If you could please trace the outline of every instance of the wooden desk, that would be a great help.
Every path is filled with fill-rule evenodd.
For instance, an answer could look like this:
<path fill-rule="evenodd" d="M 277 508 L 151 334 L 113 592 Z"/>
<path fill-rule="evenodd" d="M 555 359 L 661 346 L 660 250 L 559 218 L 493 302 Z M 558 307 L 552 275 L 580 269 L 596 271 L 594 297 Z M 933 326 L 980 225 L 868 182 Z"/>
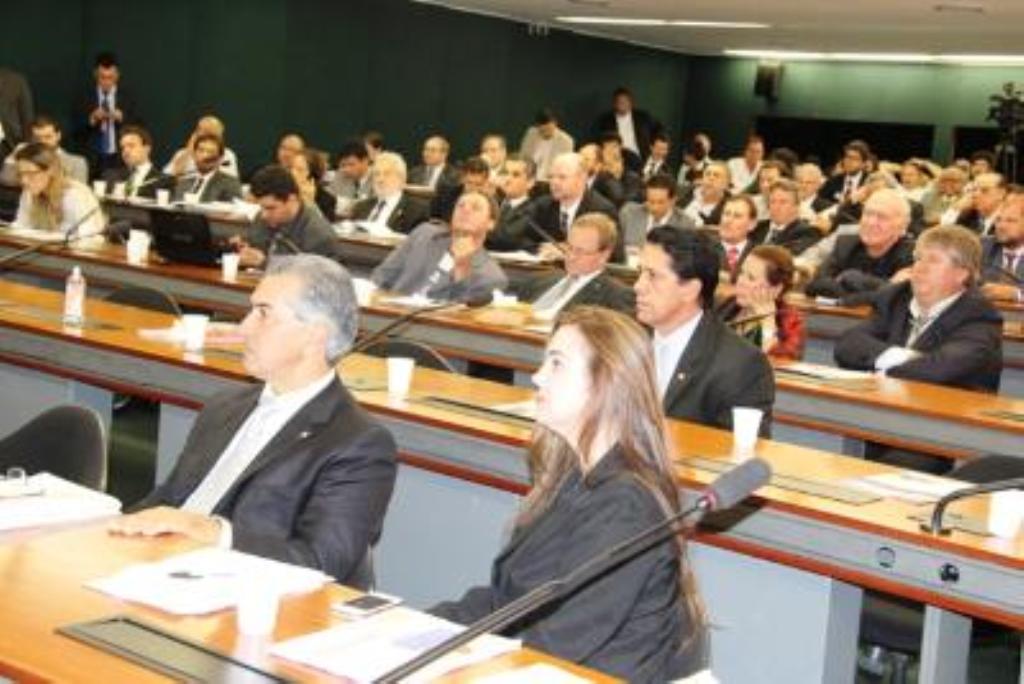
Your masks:
<path fill-rule="evenodd" d="M 921 533 L 907 516 L 916 510 L 899 502 L 842 503 L 821 494 L 849 477 L 890 470 L 882 466 L 783 444 L 762 442 L 759 449 L 781 475 L 800 480 L 816 494 L 781 486 L 766 488 L 737 512 L 717 519 L 692 547 L 701 587 L 712 609 L 714 665 L 732 681 L 843 681 L 852 670 L 862 587 L 908 596 L 929 604 L 925 671 L 954 671 L 963 666 L 971 615 L 1024 628 L 1024 541 L 983 538 L 961 533 L 938 539 Z M 487 579 L 490 561 L 500 546 L 505 527 L 528 484 L 521 451 L 530 426 L 511 419 L 480 413 L 480 409 L 530 396 L 526 390 L 418 369 L 410 401 L 391 400 L 383 390 L 385 373 L 381 360 L 355 357 L 344 362 L 341 373 L 362 404 L 377 415 L 395 435 L 401 449 L 399 479 L 377 556 L 379 586 L 423 606 Z M 32 384 L 50 381 L 150 395 L 161 400 L 161 441 L 183 441 L 197 406 L 215 390 L 249 381 L 233 355 L 209 352 L 203 357 L 187 357 L 176 347 L 138 340 L 133 327 L 168 325 L 167 317 L 89 301 L 87 318 L 120 327 L 64 331 L 58 322 L 0 305 L 0 421 L 34 396 Z M 711 429 L 677 422 L 670 428 L 680 485 L 691 492 L 714 477 L 712 465 L 730 459 L 730 436 Z M 0 300 L 31 303 L 44 311 L 57 311 L 59 296 L 23 286 L 2 284 Z M 938 571 L 948 563 L 960 569 L 960 581 L 943 583 Z M 470 403 L 471 407 L 443 404 L 450 399 Z M 966 512 L 983 515 L 976 503 Z M 706 461 L 684 461 L 696 455 Z"/>
<path fill-rule="evenodd" d="M 83 587 L 83 582 L 114 573 L 128 564 L 153 561 L 194 548 L 194 544 L 179 536 L 154 539 L 134 539 L 107 535 L 102 524 L 91 524 L 61 531 L 18 536 L 9 541 L 0 535 L 0 588 L 5 598 L 5 608 L 0 617 L 0 675 L 20 681 L 129 682 L 167 682 L 164 677 L 105 652 L 56 634 L 55 629 L 72 623 L 125 613 L 290 679 L 305 682 L 336 682 L 340 680 L 317 670 L 266 655 L 263 645 L 236 634 L 234 611 L 222 611 L 206 616 L 179 617 L 116 599 Z M 344 621 L 329 609 L 331 601 L 347 598 L 357 593 L 333 583 L 318 591 L 283 599 L 272 642 L 280 641 L 325 628 Z M 444 677 L 444 682 L 469 682 L 478 677 L 505 672 L 541 662 L 552 664 L 593 682 L 611 682 L 615 679 L 532 650 L 524 649 Z"/>

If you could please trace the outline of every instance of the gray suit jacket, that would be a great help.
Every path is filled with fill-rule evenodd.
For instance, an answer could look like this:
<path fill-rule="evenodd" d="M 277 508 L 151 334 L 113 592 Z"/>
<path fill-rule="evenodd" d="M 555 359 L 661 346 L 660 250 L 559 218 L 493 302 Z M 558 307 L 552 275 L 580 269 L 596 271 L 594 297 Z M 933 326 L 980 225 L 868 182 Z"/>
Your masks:
<path fill-rule="evenodd" d="M 458 171 L 451 165 L 446 163 L 442 168 L 433 187 L 436 189 L 443 186 L 459 185 L 460 181 Z M 409 185 L 428 186 L 428 178 L 427 167 L 421 164 L 411 169 L 408 173 L 407 181 Z"/>
<path fill-rule="evenodd" d="M 472 272 L 468 278 L 457 282 L 452 280 L 449 273 L 440 273 L 438 265 L 451 245 L 450 228 L 444 223 L 424 223 L 418 227 L 373 271 L 372 280 L 378 287 L 405 295 L 410 295 L 426 289 L 426 295 L 433 299 L 457 301 L 469 301 L 483 298 L 495 289 L 507 289 L 508 279 L 497 262 L 482 248 L 472 257 Z"/>
<path fill-rule="evenodd" d="M 273 254 L 292 254 L 297 250 L 304 253 L 312 253 L 335 259 L 339 257 L 339 244 L 330 225 L 317 208 L 304 203 L 301 210 L 291 222 L 274 229 L 269 228 L 262 219 L 258 219 L 248 230 L 246 238 L 250 245 L 261 250 L 269 256 Z"/>
<path fill-rule="evenodd" d="M 590 305 L 612 309 L 633 316 L 635 308 L 635 296 L 633 290 L 625 286 L 615 278 L 603 272 L 578 291 L 566 304 L 563 309 L 567 310 L 577 306 Z M 528 279 L 514 288 L 519 299 L 531 303 L 536 301 L 566 276 L 562 270 L 557 272 L 541 275 Z"/>
<path fill-rule="evenodd" d="M 1008 273 L 1004 272 L 1005 262 L 1002 245 L 992 236 L 981 237 L 982 247 L 982 281 L 987 282 L 1010 284 L 1016 284 L 1020 287 L 1020 282 L 1015 283 Z M 1015 264 L 1014 275 L 1020 281 L 1024 281 L 1024 258 L 1019 258 Z"/>
<path fill-rule="evenodd" d="M 242 196 L 241 184 L 237 178 L 222 171 L 217 170 L 206 184 L 200 197 L 200 202 L 214 202 L 218 201 L 229 202 Z M 182 176 L 176 183 L 173 195 L 173 200 L 178 201 L 184 199 L 185 194 L 191 192 L 197 179 L 190 176 Z"/>
<path fill-rule="evenodd" d="M 371 584 L 367 552 L 378 539 L 394 483 L 396 446 L 389 432 L 359 406 L 339 381 L 333 382 L 293 416 L 267 444 L 212 511 L 232 522 L 233 548 L 269 558 L 320 569 L 346 584 L 366 588 Z M 138 509 L 160 505 L 181 506 L 209 473 L 257 403 L 263 386 L 253 386 L 220 394 L 208 401 L 197 419 L 179 459 L 167 480 L 133 508 Z"/>
<path fill-rule="evenodd" d="M 644 204 L 635 202 L 627 202 L 621 209 L 619 213 L 619 224 L 626 246 L 641 246 L 644 242 L 646 237 L 649 214 Z M 696 225 L 692 218 L 686 215 L 677 205 L 673 209 L 667 224 L 687 229 L 696 229 Z"/>

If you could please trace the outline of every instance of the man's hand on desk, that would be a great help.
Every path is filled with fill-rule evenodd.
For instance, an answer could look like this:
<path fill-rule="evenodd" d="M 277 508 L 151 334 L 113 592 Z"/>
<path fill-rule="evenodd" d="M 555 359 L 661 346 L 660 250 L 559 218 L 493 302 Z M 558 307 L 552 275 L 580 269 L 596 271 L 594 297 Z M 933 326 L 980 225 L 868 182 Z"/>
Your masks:
<path fill-rule="evenodd" d="M 159 506 L 124 516 L 108 524 L 108 531 L 112 534 L 131 536 L 144 536 L 149 537 L 167 534 L 181 534 L 204 544 L 217 544 L 221 534 L 221 523 L 216 519 L 200 514 L 165 506 Z"/>
<path fill-rule="evenodd" d="M 262 250 L 250 246 L 245 240 L 238 236 L 232 236 L 229 240 L 229 244 L 233 246 L 239 253 L 239 260 L 240 266 L 248 268 L 262 266 L 267 257 Z"/>

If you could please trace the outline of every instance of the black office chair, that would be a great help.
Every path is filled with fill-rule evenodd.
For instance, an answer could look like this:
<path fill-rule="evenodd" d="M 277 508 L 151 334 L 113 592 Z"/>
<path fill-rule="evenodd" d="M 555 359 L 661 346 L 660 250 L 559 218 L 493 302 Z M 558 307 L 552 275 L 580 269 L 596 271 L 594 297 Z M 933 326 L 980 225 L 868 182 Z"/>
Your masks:
<path fill-rule="evenodd" d="M 453 365 L 438 352 L 428 345 L 415 341 L 398 338 L 388 338 L 374 343 L 363 349 L 362 353 L 383 358 L 390 357 L 408 357 L 414 359 L 417 366 L 431 369 L 457 373 Z"/>
<path fill-rule="evenodd" d="M 138 286 L 125 286 L 111 292 L 104 298 L 105 302 L 135 307 L 180 317 L 183 311 L 172 296 L 161 290 L 154 288 Z"/>
<path fill-rule="evenodd" d="M 908 670 L 919 654 L 924 618 L 923 606 L 913 601 L 869 591 L 865 592 L 860 632 L 860 641 L 869 645 L 869 653 L 860 659 L 860 669 L 876 676 L 888 674 L 891 684 L 902 684 L 907 681 Z M 948 473 L 948 477 L 975 484 L 979 484 L 1024 476 L 1024 458 L 1000 455 L 985 455 L 966 461 Z M 981 623 L 973 632 L 973 639 L 984 638 L 994 632 Z"/>
<path fill-rule="evenodd" d="M 0 470 L 20 466 L 30 475 L 43 471 L 99 491 L 105 491 L 107 476 L 107 446 L 105 425 L 93 409 L 77 405 L 63 405 L 41 413 L 17 430 L 0 440 Z"/>

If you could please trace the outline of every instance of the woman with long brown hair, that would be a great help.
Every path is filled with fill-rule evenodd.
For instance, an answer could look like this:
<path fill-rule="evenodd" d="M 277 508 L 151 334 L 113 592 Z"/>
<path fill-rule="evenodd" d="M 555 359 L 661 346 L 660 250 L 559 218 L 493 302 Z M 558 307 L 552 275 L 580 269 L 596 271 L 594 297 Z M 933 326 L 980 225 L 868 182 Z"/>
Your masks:
<path fill-rule="evenodd" d="M 29 143 L 15 152 L 15 161 L 19 180 L 23 189 L 15 222 L 15 226 L 49 232 L 66 232 L 77 226 L 76 234 L 83 237 L 103 233 L 104 219 L 96 198 L 87 186 L 65 176 L 57 152 L 40 143 Z"/>
<path fill-rule="evenodd" d="M 562 576 L 618 542 L 679 511 L 678 493 L 670 468 L 649 340 L 640 326 L 622 314 L 597 307 L 577 307 L 559 316 L 540 370 L 534 376 L 537 392 L 537 421 L 528 451 L 533 485 L 516 520 L 510 541 L 494 562 L 491 585 L 469 590 L 459 601 L 437 605 L 431 612 L 466 625 L 509 603 L 544 582 Z M 578 588 L 566 598 L 534 612 L 506 631 L 531 646 L 634 682 L 667 681 L 704 668 L 705 618 L 681 537 L 676 536 Z"/>

